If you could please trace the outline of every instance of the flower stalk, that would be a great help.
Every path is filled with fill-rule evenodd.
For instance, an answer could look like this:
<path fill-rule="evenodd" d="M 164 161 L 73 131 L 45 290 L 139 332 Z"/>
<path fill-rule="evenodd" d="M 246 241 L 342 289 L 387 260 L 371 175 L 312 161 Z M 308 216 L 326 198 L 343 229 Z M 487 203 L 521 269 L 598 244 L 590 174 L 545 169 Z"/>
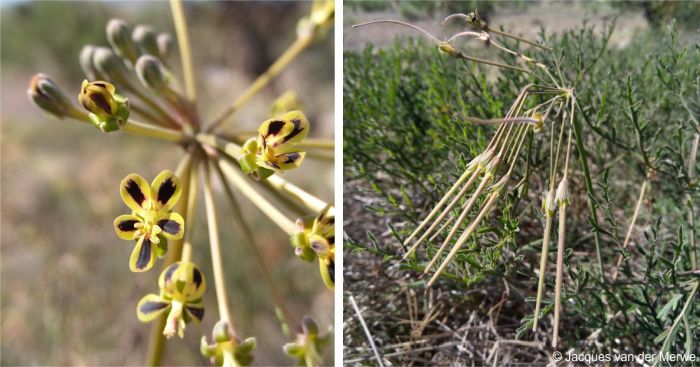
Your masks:
<path fill-rule="evenodd" d="M 229 309 L 221 249 L 219 238 L 219 231 L 218 222 L 216 214 L 215 203 L 212 191 L 209 165 L 204 162 L 203 179 L 204 184 L 203 186 L 205 206 L 206 210 L 212 261 L 218 307 L 220 319 L 228 323 L 231 333 L 235 336 L 235 330 L 232 316 L 231 315 Z"/>
<path fill-rule="evenodd" d="M 176 30 L 176 34 L 180 51 L 181 60 L 183 69 L 186 93 L 190 103 L 195 104 L 197 96 L 195 78 L 193 66 L 187 25 L 181 0 L 171 0 L 170 3 L 172 15 Z"/>

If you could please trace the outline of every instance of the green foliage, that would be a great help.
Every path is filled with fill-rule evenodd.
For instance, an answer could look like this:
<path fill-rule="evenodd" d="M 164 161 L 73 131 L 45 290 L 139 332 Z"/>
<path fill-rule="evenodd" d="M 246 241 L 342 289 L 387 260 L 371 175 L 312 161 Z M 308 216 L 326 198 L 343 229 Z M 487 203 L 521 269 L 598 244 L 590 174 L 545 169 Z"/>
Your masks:
<path fill-rule="evenodd" d="M 571 177 L 572 207 L 568 213 L 563 292 L 564 316 L 564 345 L 583 352 L 690 352 L 700 339 L 700 309 L 697 305 L 698 274 L 691 273 L 693 244 L 699 232 L 688 218 L 696 216 L 700 193 L 698 174 L 700 162 L 690 154 L 693 141 L 700 133 L 698 118 L 700 111 L 700 45 L 683 45 L 676 29 L 641 33 L 625 48 L 610 47 L 609 42 L 614 26 L 609 23 L 601 34 L 587 27 L 544 38 L 553 49 L 557 59 L 504 41 L 507 47 L 520 49 L 555 69 L 559 62 L 562 77 L 574 87 L 578 104 L 575 158 Z M 382 228 L 367 233 L 367 241 L 357 237 L 345 239 L 353 252 L 368 251 L 393 262 L 404 254 L 401 244 L 466 167 L 466 162 L 482 151 L 495 129 L 466 122 L 462 117 L 501 118 L 519 90 L 531 80 L 512 72 L 501 72 L 439 55 L 431 44 L 409 40 L 382 51 L 371 48 L 344 56 L 344 150 L 345 176 L 365 198 L 365 207 L 380 223 L 389 222 L 389 232 Z M 539 255 L 544 219 L 538 208 L 547 184 L 549 138 L 556 128 L 536 133 L 519 168 L 508 196 L 481 226 L 478 238 L 468 242 L 443 277 L 443 286 L 462 288 L 489 287 L 488 278 L 503 277 L 523 292 L 526 313 L 514 316 L 524 321 L 516 336 L 530 340 Z M 628 248 L 622 246 L 644 178 L 650 179 Z M 400 264 L 405 269 L 421 271 L 426 264 L 420 255 Z M 613 283 L 610 274 L 620 254 L 624 255 L 619 277 Z M 513 57 L 489 51 L 487 57 L 515 65 Z M 427 258 L 436 252 L 441 236 L 426 248 Z M 543 314 L 551 312 L 553 300 L 545 295 Z M 553 278 L 546 280 L 546 294 L 553 294 Z"/>

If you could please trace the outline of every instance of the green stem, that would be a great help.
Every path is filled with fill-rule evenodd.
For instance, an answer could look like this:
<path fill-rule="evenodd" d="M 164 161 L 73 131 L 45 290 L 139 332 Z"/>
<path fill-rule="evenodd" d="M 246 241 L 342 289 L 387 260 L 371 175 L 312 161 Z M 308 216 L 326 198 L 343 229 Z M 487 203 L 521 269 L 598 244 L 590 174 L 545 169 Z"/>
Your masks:
<path fill-rule="evenodd" d="M 184 76 L 185 86 L 187 96 L 190 103 L 194 104 L 196 101 L 196 87 L 189 40 L 187 25 L 181 0 L 171 0 L 170 3 L 177 36 Z"/>
<path fill-rule="evenodd" d="M 281 192 L 286 194 L 299 203 L 305 206 L 314 213 L 320 213 L 328 204 L 324 201 L 303 190 L 297 186 L 289 182 L 278 175 L 273 175 L 266 179 L 266 180 L 272 187 Z"/>
<path fill-rule="evenodd" d="M 167 319 L 167 314 L 162 314 L 153 324 L 149 333 L 149 340 L 146 364 L 150 366 L 156 366 L 160 365 L 163 351 L 165 338 L 162 333 Z M 184 213 L 188 201 L 190 176 L 192 163 L 192 154 L 188 152 L 178 166 L 175 173 L 180 179 L 183 186 L 182 194 L 179 202 L 174 209 L 175 212 Z M 161 272 L 170 265 L 178 260 L 181 256 L 181 252 L 184 239 L 172 241 L 169 245 L 168 255 L 161 268 Z M 189 218 L 182 216 L 186 220 Z"/>
<path fill-rule="evenodd" d="M 240 159 L 243 155 L 240 145 L 226 140 L 217 136 L 210 134 L 203 133 L 199 133 L 194 137 L 200 143 L 208 145 L 218 150 L 223 152 L 232 158 L 236 160 Z"/>
<path fill-rule="evenodd" d="M 590 210 L 592 223 L 597 227 L 599 226 L 596 211 L 597 213 L 597 204 L 591 199 L 594 194 L 594 190 L 590 173 L 587 161 L 587 155 L 583 141 L 580 122 L 572 116 L 571 120 L 578 153 L 584 174 L 586 188 L 588 192 L 587 198 Z M 600 236 L 597 230 L 593 230 L 597 260 L 600 273 L 600 280 L 602 284 L 606 284 L 605 272 L 602 257 L 600 241 Z M 575 99 L 570 102 L 575 105 Z"/>
<path fill-rule="evenodd" d="M 243 237 L 243 241 L 249 246 L 254 257 L 263 276 L 263 280 L 266 284 L 270 292 L 276 307 L 280 310 L 285 324 L 288 325 L 297 325 L 298 321 L 293 316 L 285 302 L 270 273 L 267 265 L 256 243 L 255 237 L 246 222 L 233 192 L 224 174 L 219 165 L 214 165 L 217 172 L 223 185 L 225 193 L 231 204 L 233 217 L 240 230 Z"/>
<path fill-rule="evenodd" d="M 204 162 L 203 183 L 204 197 L 208 226 L 214 278 L 215 282 L 216 294 L 220 318 L 223 321 L 227 322 L 235 336 L 235 330 L 232 316 L 231 315 L 228 303 L 221 249 L 219 238 L 219 231 L 214 199 L 211 186 L 210 173 L 209 165 Z"/>
<path fill-rule="evenodd" d="M 219 117 L 218 116 L 206 130 L 210 132 L 219 127 L 229 117 L 246 103 L 259 92 L 281 71 L 287 66 L 305 49 L 313 42 L 313 37 L 298 37 L 280 57 L 244 91 L 242 95 L 235 100 L 232 105 L 225 110 Z"/>
<path fill-rule="evenodd" d="M 181 131 L 161 127 L 132 120 L 128 120 L 121 126 L 121 130 L 131 134 L 144 136 L 175 142 L 184 142 L 187 138 Z"/>
<path fill-rule="evenodd" d="M 334 141 L 329 139 L 321 139 L 307 138 L 297 144 L 298 147 L 303 148 L 316 148 L 321 149 L 334 150 L 335 146 Z"/>
<path fill-rule="evenodd" d="M 682 320 L 697 292 L 700 287 L 700 281 L 695 281 L 695 283 L 682 309 L 672 325 L 668 330 L 669 331 L 664 341 L 660 350 L 657 354 L 654 366 L 658 365 L 659 361 L 661 360 L 659 357 L 661 353 L 665 353 L 668 348 L 675 330 L 678 326 L 681 320 Z"/>
<path fill-rule="evenodd" d="M 241 193 L 245 196 L 287 234 L 292 235 L 296 230 L 295 224 L 284 215 L 275 205 L 270 202 L 253 188 L 248 181 L 248 177 L 244 176 L 233 167 L 232 164 L 224 159 L 219 159 L 219 165 L 226 177 L 238 188 Z"/>

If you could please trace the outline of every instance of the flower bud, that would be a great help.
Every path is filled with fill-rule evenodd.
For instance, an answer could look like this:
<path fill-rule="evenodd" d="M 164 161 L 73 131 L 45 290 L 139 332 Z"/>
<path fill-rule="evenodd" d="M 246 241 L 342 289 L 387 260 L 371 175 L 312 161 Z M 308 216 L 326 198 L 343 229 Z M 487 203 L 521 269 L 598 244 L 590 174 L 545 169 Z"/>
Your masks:
<path fill-rule="evenodd" d="M 271 117 L 279 116 L 291 111 L 298 110 L 303 110 L 304 108 L 296 93 L 292 90 L 288 90 L 275 100 L 272 105 L 271 110 Z"/>
<path fill-rule="evenodd" d="M 229 325 L 226 321 L 220 320 L 215 324 L 212 334 L 213 344 L 208 344 L 205 336 L 202 337 L 200 343 L 200 353 L 206 357 L 210 357 L 212 364 L 219 366 L 247 366 L 251 364 L 253 360 L 252 353 L 256 345 L 256 340 L 254 337 L 248 338 L 241 342 L 236 336 L 232 334 Z"/>
<path fill-rule="evenodd" d="M 262 167 L 260 167 L 257 162 L 257 156 L 258 146 L 256 138 L 249 138 L 243 145 L 241 150 L 243 154 L 238 160 L 241 170 L 252 178 L 257 181 L 264 179 L 272 175 L 275 171 Z"/>
<path fill-rule="evenodd" d="M 96 47 L 92 45 L 85 45 L 82 49 L 79 56 L 79 63 L 86 77 L 91 80 L 100 79 L 104 79 L 99 76 L 97 71 L 94 66 L 93 61 L 93 57 Z"/>
<path fill-rule="evenodd" d="M 560 182 L 557 189 L 556 194 L 556 200 L 558 204 L 560 206 L 569 204 L 570 200 L 568 185 L 568 180 L 565 176 Z"/>
<path fill-rule="evenodd" d="M 117 82 L 122 82 L 125 80 L 125 76 L 128 75 L 128 71 L 122 59 L 113 52 L 110 48 L 103 47 L 99 47 L 95 49 L 92 59 L 93 65 L 98 70 L 101 75 L 110 81 Z"/>
<path fill-rule="evenodd" d="M 167 58 L 173 47 L 174 42 L 172 36 L 168 33 L 163 32 L 163 33 L 158 34 L 157 39 L 157 44 L 159 53 L 161 60 L 165 60 Z"/>
<path fill-rule="evenodd" d="M 129 60 L 132 64 L 137 60 L 138 55 L 136 47 L 131 37 L 131 32 L 127 24 L 123 21 L 119 19 L 111 19 L 106 26 L 106 35 L 108 41 L 117 55 Z"/>
<path fill-rule="evenodd" d="M 453 57 L 458 58 L 462 56 L 462 53 L 459 51 L 457 49 L 447 42 L 443 42 L 438 45 L 438 52 L 443 53 Z"/>
<path fill-rule="evenodd" d="M 314 320 L 309 316 L 305 316 L 302 320 L 302 329 L 305 335 L 318 335 L 319 330 L 318 326 Z"/>
<path fill-rule="evenodd" d="M 31 101 L 43 110 L 57 117 L 62 118 L 68 116 L 72 109 L 74 108 L 69 99 L 57 85 L 49 78 L 45 75 L 40 73 L 35 75 L 34 75 L 30 81 L 29 89 L 27 91 L 29 97 Z"/>
<path fill-rule="evenodd" d="M 175 298 L 181 298 L 186 301 L 195 301 L 203 296 L 206 287 L 206 283 L 203 275 L 196 265 L 190 262 L 177 262 L 172 264 L 162 272 L 158 282 L 162 293 L 166 295 Z"/>
<path fill-rule="evenodd" d="M 500 162 L 500 155 L 496 155 L 486 166 L 485 173 L 485 177 L 488 178 L 493 178 L 495 175 Z"/>
<path fill-rule="evenodd" d="M 532 117 L 538 121 L 534 124 L 533 131 L 534 132 L 539 132 L 542 128 L 544 126 L 544 122 L 543 115 L 540 113 L 535 113 Z"/>
<path fill-rule="evenodd" d="M 134 29 L 132 35 L 132 39 L 138 46 L 142 53 L 157 56 L 159 55 L 159 51 L 156 33 L 154 31 L 152 27 L 145 25 L 137 25 Z"/>
<path fill-rule="evenodd" d="M 120 95 L 115 93 L 115 87 L 110 83 L 102 81 L 90 82 L 84 79 L 78 99 L 81 105 L 90 112 L 89 119 L 96 127 L 105 132 L 117 130 L 128 119 L 129 113 L 128 103 L 127 99 Z"/>
<path fill-rule="evenodd" d="M 301 18 L 297 24 L 297 33 L 298 37 L 307 37 L 322 36 L 333 24 L 335 5 L 333 0 L 313 0 L 311 12 L 308 16 Z"/>
<path fill-rule="evenodd" d="M 557 206 L 555 198 L 555 195 L 554 190 L 549 190 L 545 195 L 543 199 L 542 208 L 542 209 L 547 215 L 552 216 L 553 216 Z"/>
<path fill-rule="evenodd" d="M 135 65 L 136 74 L 143 85 L 150 89 L 157 91 L 163 91 L 167 86 L 169 82 L 170 76 L 158 58 L 151 55 L 141 55 Z"/>

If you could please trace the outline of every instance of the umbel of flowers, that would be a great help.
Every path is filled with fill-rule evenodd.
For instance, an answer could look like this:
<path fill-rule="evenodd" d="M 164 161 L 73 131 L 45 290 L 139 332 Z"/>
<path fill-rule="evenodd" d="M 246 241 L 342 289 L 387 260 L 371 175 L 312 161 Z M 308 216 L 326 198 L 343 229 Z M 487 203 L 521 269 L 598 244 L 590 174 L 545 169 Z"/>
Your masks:
<path fill-rule="evenodd" d="M 261 271 L 263 283 L 270 292 L 285 335 L 290 337 L 289 326 L 295 326 L 297 347 L 284 346 L 285 351 L 311 365 L 320 364 L 319 349 L 329 337 L 319 337 L 317 326 L 306 316 L 301 323 L 290 311 L 256 243 L 256 232 L 248 226 L 234 194 L 239 193 L 248 199 L 287 235 L 291 236 L 297 255 L 307 260 L 319 259 L 322 283 L 332 289 L 334 278 L 334 231 L 332 206 L 283 178 L 284 171 L 299 168 L 306 157 L 332 161 L 333 142 L 308 137 L 310 124 L 293 92 L 287 92 L 274 103 L 272 117 L 261 124 L 253 137 L 246 130 L 219 132 L 224 123 L 310 45 L 321 38 L 333 23 L 334 1 L 313 1 L 310 14 L 299 21 L 296 39 L 277 61 L 215 119 L 206 122 L 198 112 L 194 73 L 184 12 L 180 0 L 172 0 L 171 5 L 184 77 L 184 84 L 170 71 L 173 37 L 146 25 L 129 26 L 126 22 L 115 19 L 106 24 L 108 47 L 86 45 L 78 57 L 87 79 L 74 85 L 77 98 L 71 98 L 45 74 L 37 74 L 31 79 L 28 92 L 29 99 L 50 116 L 88 123 L 101 132 L 114 134 L 120 132 L 172 142 L 173 148 L 185 152 L 176 170 L 162 170 L 150 183 L 137 173 L 128 174 L 119 184 L 121 199 L 130 211 L 116 217 L 114 227 L 117 237 L 134 245 L 127 267 L 134 273 L 146 273 L 160 262 L 159 292 L 146 295 L 136 305 L 137 318 L 143 322 L 153 322 L 146 364 L 160 364 L 165 337 L 183 336 L 187 325 L 194 320 L 200 323 L 205 313 L 203 298 L 207 289 L 203 273 L 193 259 L 193 226 L 201 186 L 204 199 L 218 315 L 211 344 L 202 338 L 201 352 L 217 365 L 238 366 L 251 364 L 256 338 L 240 338 L 235 328 L 228 300 L 220 238 L 215 195 L 210 177 L 217 176 L 234 214 L 231 218 Z M 269 196 L 288 205 L 283 208 L 269 200 Z M 298 215 L 310 219 L 293 222 Z"/>

